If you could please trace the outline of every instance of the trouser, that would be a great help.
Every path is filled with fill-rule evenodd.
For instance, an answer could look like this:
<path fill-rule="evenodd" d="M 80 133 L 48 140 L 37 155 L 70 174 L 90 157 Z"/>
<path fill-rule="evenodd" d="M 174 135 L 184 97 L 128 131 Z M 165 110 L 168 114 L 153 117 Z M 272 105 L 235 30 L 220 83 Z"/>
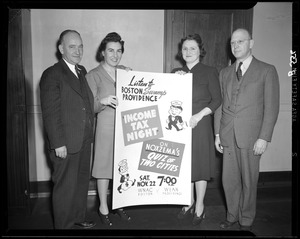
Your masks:
<path fill-rule="evenodd" d="M 254 220 L 256 213 L 257 183 L 259 176 L 259 170 L 260 156 L 255 156 L 253 152 L 253 148 L 247 149 L 238 148 L 235 136 L 233 136 L 232 141 L 229 147 L 224 147 L 223 164 L 223 171 L 222 180 L 227 206 L 227 220 L 231 222 L 237 221 L 244 226 L 251 226 Z"/>
<path fill-rule="evenodd" d="M 50 153 L 50 156 L 53 167 L 52 180 L 54 184 L 53 188 L 52 201 L 54 221 L 54 225 L 55 229 L 71 229 L 76 222 L 81 222 L 85 220 L 88 191 L 90 176 L 90 166 L 92 135 L 90 129 L 86 128 L 82 147 L 78 153 L 72 154 L 67 154 L 67 158 L 63 159 L 56 157 L 53 149 Z"/>

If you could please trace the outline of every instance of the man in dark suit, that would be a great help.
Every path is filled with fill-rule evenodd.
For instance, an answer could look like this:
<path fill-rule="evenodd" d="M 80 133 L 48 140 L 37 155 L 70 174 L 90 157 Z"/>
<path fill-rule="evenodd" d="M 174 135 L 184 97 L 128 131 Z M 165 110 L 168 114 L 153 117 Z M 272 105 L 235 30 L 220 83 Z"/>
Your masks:
<path fill-rule="evenodd" d="M 251 230 L 256 212 L 257 185 L 259 174 L 259 165 L 261 156 L 265 151 L 272 137 L 273 131 L 279 112 L 279 81 L 277 72 L 274 66 L 260 61 L 253 56 L 251 52 L 254 42 L 248 31 L 244 29 L 238 29 L 232 33 L 231 42 L 231 50 L 236 59 L 235 63 L 221 70 L 219 77 L 220 81 L 223 98 L 222 104 L 215 114 L 215 131 L 216 135 L 215 142 L 216 149 L 223 154 L 223 164 L 222 181 L 226 198 L 227 210 L 226 220 L 219 225 L 224 229 L 229 228 L 238 222 L 240 225 L 241 230 Z"/>
<path fill-rule="evenodd" d="M 81 37 L 77 31 L 71 30 L 67 30 L 61 33 L 59 40 L 59 50 L 62 56 L 60 61 L 47 69 L 43 72 L 40 83 L 40 94 L 43 122 L 47 136 L 48 146 L 48 150 L 53 167 L 52 176 L 53 185 L 52 199 L 55 229 L 90 228 L 96 225 L 95 223 L 86 221 L 86 213 L 87 197 L 90 175 L 91 144 L 93 139 L 94 98 L 85 78 L 86 70 L 83 66 L 78 65 L 82 58 L 83 54 L 83 45 Z"/>

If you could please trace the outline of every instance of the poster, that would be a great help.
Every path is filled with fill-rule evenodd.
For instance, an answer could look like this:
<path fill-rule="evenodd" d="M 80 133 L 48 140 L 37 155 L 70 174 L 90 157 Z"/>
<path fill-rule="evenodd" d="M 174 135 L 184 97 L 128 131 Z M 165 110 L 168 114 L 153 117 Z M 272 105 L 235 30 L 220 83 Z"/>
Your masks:
<path fill-rule="evenodd" d="M 115 134 L 112 205 L 113 209 L 129 206 L 142 205 L 165 204 L 188 205 L 191 199 L 190 185 L 191 181 L 191 128 L 187 125 L 192 114 L 192 73 L 183 75 L 168 73 L 158 73 L 118 70 L 117 71 L 116 93 L 118 100 L 118 105 L 116 109 Z"/>

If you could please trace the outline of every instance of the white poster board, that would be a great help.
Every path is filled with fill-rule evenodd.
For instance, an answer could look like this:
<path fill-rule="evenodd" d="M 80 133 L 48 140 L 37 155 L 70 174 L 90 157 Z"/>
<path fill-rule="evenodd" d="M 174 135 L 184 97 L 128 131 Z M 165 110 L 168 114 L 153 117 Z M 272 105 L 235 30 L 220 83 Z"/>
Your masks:
<path fill-rule="evenodd" d="M 115 134 L 112 204 L 113 209 L 129 206 L 140 205 L 167 204 L 189 205 L 191 198 L 191 136 L 191 128 L 187 125 L 192 114 L 192 73 L 183 75 L 168 73 L 158 73 L 118 70 L 117 71 L 116 93 L 118 100 L 116 111 Z"/>

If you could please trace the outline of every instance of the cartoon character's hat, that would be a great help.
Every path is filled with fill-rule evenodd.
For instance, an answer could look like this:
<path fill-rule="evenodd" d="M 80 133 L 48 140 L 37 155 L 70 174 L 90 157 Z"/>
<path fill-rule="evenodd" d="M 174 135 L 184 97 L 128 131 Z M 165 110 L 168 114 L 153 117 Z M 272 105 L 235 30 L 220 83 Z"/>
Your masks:
<path fill-rule="evenodd" d="M 127 167 L 127 159 L 123 159 L 123 160 L 119 162 L 118 166 L 123 167 Z"/>
<path fill-rule="evenodd" d="M 177 100 L 171 102 L 171 106 L 179 108 L 181 108 L 182 102 Z"/>

